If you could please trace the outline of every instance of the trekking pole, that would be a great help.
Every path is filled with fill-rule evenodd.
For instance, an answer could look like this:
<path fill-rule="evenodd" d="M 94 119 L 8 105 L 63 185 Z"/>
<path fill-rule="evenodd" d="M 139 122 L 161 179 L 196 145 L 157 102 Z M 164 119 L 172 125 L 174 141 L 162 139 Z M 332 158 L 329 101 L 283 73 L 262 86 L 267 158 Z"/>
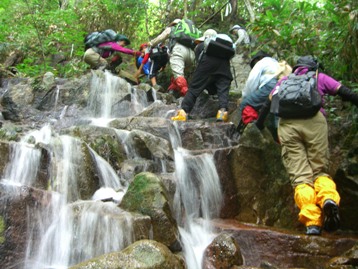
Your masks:
<path fill-rule="evenodd" d="M 236 78 L 236 71 L 232 61 L 230 61 L 232 69 L 233 69 L 234 77 L 235 84 L 236 88 L 236 90 L 238 90 L 238 86 Z"/>

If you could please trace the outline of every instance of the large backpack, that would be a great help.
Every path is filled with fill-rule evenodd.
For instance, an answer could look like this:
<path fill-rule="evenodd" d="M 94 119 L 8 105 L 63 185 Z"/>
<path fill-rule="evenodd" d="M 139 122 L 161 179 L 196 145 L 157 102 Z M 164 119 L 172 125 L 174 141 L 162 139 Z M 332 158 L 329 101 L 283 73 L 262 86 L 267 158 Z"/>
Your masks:
<path fill-rule="evenodd" d="M 150 56 L 149 56 L 151 60 L 159 60 L 161 58 L 168 58 L 168 50 L 167 46 L 165 46 L 160 44 L 156 46 L 151 48 L 150 52 Z"/>
<path fill-rule="evenodd" d="M 195 39 L 199 38 L 201 33 L 201 31 L 197 29 L 193 22 L 194 21 L 192 21 L 188 19 L 182 19 L 181 21 L 174 26 L 169 37 L 173 40 L 185 46 L 190 48 L 194 48 L 195 46 L 195 42 L 194 44 Z"/>
<path fill-rule="evenodd" d="M 106 42 L 115 41 L 117 34 L 114 30 L 110 29 L 105 30 L 100 32 L 93 32 L 87 35 L 86 36 L 84 40 L 85 46 L 85 50 L 97 46 L 102 43 Z"/>
<path fill-rule="evenodd" d="M 210 56 L 212 56 L 225 59 L 231 59 L 235 54 L 235 50 L 234 45 L 232 40 L 228 35 L 224 34 L 217 34 L 217 35 L 210 37 L 206 38 L 204 41 L 204 53 Z"/>
<path fill-rule="evenodd" d="M 272 96 L 272 100 L 270 112 L 275 114 L 283 118 L 308 118 L 312 117 L 320 110 L 322 103 L 322 98 L 317 89 L 317 79 L 313 76 L 317 75 L 315 71 L 310 71 L 303 75 L 297 75 L 293 73 L 288 76 L 287 79 L 282 81 L 281 85 L 276 88 Z"/>

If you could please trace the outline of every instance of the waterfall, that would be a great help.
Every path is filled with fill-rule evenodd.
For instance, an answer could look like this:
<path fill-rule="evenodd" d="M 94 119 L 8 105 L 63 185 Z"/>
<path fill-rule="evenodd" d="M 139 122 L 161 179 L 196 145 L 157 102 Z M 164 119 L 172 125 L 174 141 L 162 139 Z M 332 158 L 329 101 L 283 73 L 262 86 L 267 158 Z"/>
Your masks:
<path fill-rule="evenodd" d="M 174 148 L 175 160 L 175 177 L 177 182 L 174 203 L 176 218 L 180 226 L 179 229 L 181 236 L 184 249 L 185 258 L 188 269 L 200 269 L 202 262 L 202 256 L 206 247 L 210 244 L 215 237 L 210 220 L 219 215 L 222 204 L 222 195 L 221 186 L 212 155 L 207 153 L 199 155 L 193 155 L 188 151 L 177 145 L 181 145 L 181 141 L 177 131 L 172 131 L 171 134 L 171 140 Z M 173 129 L 177 130 L 176 124 Z"/>
<path fill-rule="evenodd" d="M 107 161 L 97 154 L 94 150 L 89 147 L 91 153 L 94 159 L 97 166 L 97 170 L 99 173 L 100 181 L 101 179 L 100 185 L 103 187 L 108 188 L 112 188 L 116 190 L 123 190 L 124 188 L 121 183 L 119 177 Z"/>
<path fill-rule="evenodd" d="M 45 144 L 49 143 L 51 136 L 51 128 L 47 125 L 40 129 L 29 133 L 23 137 L 19 143 L 12 143 L 10 153 L 10 159 L 5 169 L 4 178 L 1 180 L 11 185 L 26 186 L 33 186 L 37 175 L 40 162 L 41 154 L 41 150 L 35 146 L 37 142 Z"/>

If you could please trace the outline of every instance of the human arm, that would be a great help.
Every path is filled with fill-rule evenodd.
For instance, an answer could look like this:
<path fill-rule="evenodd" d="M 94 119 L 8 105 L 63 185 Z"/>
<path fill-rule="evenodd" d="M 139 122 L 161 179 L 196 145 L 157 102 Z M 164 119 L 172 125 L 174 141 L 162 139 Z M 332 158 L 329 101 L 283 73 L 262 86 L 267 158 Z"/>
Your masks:
<path fill-rule="evenodd" d="M 350 90 L 350 89 L 343 85 L 339 86 L 339 87 L 337 91 L 337 94 L 341 97 L 343 101 L 349 101 L 356 106 L 358 106 L 358 94 Z"/>
<path fill-rule="evenodd" d="M 149 42 L 148 41 L 148 46 L 154 46 L 158 45 L 158 44 L 163 42 L 167 39 L 169 38 L 171 31 L 171 27 L 167 27 L 161 34 Z"/>
<path fill-rule="evenodd" d="M 141 54 L 139 51 L 135 51 L 121 46 L 117 43 L 115 42 L 107 42 L 100 45 L 99 44 L 99 48 L 106 50 L 110 50 L 119 52 L 130 55 L 137 56 L 135 55 L 139 56 Z"/>
<path fill-rule="evenodd" d="M 264 123 L 266 118 L 270 111 L 271 101 L 271 95 L 266 101 L 262 107 L 259 113 L 259 115 L 257 121 L 255 123 L 258 129 L 263 130 L 264 128 Z"/>

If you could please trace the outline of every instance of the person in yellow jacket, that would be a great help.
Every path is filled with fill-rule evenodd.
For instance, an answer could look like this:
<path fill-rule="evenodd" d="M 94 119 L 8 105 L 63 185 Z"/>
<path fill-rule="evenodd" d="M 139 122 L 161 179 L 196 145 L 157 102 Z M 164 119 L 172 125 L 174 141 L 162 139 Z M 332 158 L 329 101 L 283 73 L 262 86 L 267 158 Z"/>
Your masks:
<path fill-rule="evenodd" d="M 329 160 L 328 139 L 328 125 L 325 117 L 326 113 L 322 106 L 321 109 L 313 117 L 293 118 L 286 118 L 280 117 L 278 127 L 278 134 L 280 143 L 282 148 L 281 153 L 283 163 L 289 175 L 294 191 L 294 199 L 296 204 L 300 210 L 299 215 L 299 221 L 305 225 L 307 235 L 320 235 L 323 227 L 324 231 L 331 232 L 336 231 L 340 226 L 339 206 L 340 200 L 340 196 L 336 189 L 336 185 L 332 178 L 328 173 Z M 311 56 L 303 56 L 298 59 L 297 64 L 293 69 L 293 73 L 298 76 L 306 74 L 309 71 L 316 71 L 317 90 L 321 96 L 323 104 L 323 95 L 339 95 L 345 101 L 349 101 L 358 107 L 358 95 L 334 79 L 327 75 L 318 71 L 318 63 L 316 59 Z M 288 77 L 285 77 L 278 82 L 261 110 L 258 118 L 255 124 L 260 129 L 264 129 L 264 121 L 270 110 L 271 104 L 271 99 L 275 92 L 281 84 Z"/>

